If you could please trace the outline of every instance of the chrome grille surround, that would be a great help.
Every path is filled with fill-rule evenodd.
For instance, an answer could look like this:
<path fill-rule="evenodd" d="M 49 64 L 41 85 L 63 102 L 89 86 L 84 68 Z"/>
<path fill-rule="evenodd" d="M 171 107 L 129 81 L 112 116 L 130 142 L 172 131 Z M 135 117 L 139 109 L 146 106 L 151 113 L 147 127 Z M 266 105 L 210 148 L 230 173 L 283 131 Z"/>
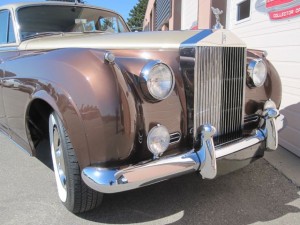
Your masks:
<path fill-rule="evenodd" d="M 200 46 L 195 48 L 194 88 L 194 115 L 193 117 L 194 123 L 193 127 L 194 131 L 194 140 L 197 140 L 197 129 L 204 124 L 210 124 L 214 126 L 217 131 L 214 137 L 215 145 L 225 144 L 238 139 L 242 137 L 243 117 L 244 92 L 246 72 L 246 48 L 242 47 L 229 47 L 207 46 Z"/>

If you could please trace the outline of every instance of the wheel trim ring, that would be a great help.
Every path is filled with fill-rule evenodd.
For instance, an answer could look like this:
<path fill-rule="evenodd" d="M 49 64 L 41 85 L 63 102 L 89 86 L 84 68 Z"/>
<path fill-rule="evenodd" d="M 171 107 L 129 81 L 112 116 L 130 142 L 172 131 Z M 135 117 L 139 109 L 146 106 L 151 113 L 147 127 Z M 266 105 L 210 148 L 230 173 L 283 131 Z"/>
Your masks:
<path fill-rule="evenodd" d="M 63 187 L 66 188 L 66 174 L 63 151 L 62 149 L 61 142 L 60 134 L 56 125 L 54 125 L 53 130 L 54 137 L 53 140 L 54 151 L 56 162 L 56 167 L 57 167 L 60 180 Z"/>
<path fill-rule="evenodd" d="M 62 179 L 62 174 L 59 173 L 62 172 L 63 172 L 65 177 L 65 182 L 67 178 L 65 171 L 65 167 L 63 163 L 63 168 L 60 168 L 61 163 L 60 165 L 56 154 L 56 150 L 54 146 L 54 128 L 57 127 L 58 127 L 58 125 L 53 115 L 50 115 L 49 124 L 49 129 L 50 143 L 52 159 L 55 176 L 59 197 L 62 202 L 66 202 L 67 198 L 67 188 L 66 181 L 64 185 Z M 63 160 L 63 152 L 61 148 L 60 146 L 60 148 L 61 154 L 60 159 Z M 59 137 L 59 133 L 57 130 L 58 136 L 58 138 L 61 139 L 60 135 Z"/>

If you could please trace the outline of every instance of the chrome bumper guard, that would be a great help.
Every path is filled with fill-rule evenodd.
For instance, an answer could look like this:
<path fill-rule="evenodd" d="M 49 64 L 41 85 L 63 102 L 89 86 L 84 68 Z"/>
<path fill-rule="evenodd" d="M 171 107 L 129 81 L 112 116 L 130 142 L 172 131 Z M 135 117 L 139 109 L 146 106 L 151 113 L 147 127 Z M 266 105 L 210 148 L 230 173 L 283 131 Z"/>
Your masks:
<path fill-rule="evenodd" d="M 82 177 L 85 183 L 94 190 L 104 193 L 113 193 L 125 191 L 145 186 L 187 173 L 195 171 L 199 171 L 203 178 L 212 179 L 216 177 L 217 173 L 217 159 L 218 159 L 250 147 L 258 143 L 265 141 L 267 150 L 276 150 L 278 143 L 278 130 L 283 129 L 284 115 L 279 115 L 278 110 L 271 108 L 265 110 L 260 124 L 260 128 L 255 131 L 254 134 L 249 137 L 227 145 L 215 148 L 213 140 L 213 136 L 216 131 L 214 127 L 208 124 L 207 125 L 203 125 L 198 129 L 199 133 L 199 137 L 201 140 L 202 146 L 199 150 L 194 149 L 184 154 L 162 157 L 157 160 L 142 162 L 140 164 L 129 166 L 125 168 L 113 169 L 97 167 L 88 167 L 82 170 Z"/>

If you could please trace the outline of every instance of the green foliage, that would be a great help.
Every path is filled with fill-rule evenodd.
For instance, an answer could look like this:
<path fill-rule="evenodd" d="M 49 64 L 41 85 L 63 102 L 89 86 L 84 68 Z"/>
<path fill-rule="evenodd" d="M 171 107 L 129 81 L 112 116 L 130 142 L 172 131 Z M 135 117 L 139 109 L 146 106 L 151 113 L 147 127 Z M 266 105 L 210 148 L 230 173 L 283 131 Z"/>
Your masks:
<path fill-rule="evenodd" d="M 147 8 L 148 0 L 139 0 L 138 2 L 131 11 L 130 11 L 128 20 L 127 22 L 129 26 L 132 30 L 136 30 L 141 31 L 143 26 L 144 16 L 145 18 L 145 13 Z"/>
<path fill-rule="evenodd" d="M 108 29 L 114 29 L 114 25 L 112 20 L 114 19 L 112 18 L 107 18 L 103 19 L 103 23 L 101 20 L 101 30 L 106 31 Z"/>

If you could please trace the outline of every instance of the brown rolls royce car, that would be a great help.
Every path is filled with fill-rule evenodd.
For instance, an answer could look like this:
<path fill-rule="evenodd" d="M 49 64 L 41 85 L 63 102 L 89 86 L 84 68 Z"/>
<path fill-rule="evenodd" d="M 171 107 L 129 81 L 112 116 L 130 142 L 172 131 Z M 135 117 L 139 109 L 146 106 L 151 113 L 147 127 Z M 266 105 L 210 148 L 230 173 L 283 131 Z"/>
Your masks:
<path fill-rule="evenodd" d="M 276 150 L 278 143 L 278 131 L 283 125 L 283 117 L 278 112 L 282 93 L 279 75 L 271 63 L 267 60 L 265 52 L 248 49 L 245 43 L 228 30 L 223 29 L 157 32 L 131 32 L 120 15 L 110 10 L 79 4 L 49 1 L 37 3 L 19 3 L 0 7 L 0 130 L 29 154 L 50 163 L 55 175 L 59 198 L 70 211 L 78 213 L 92 209 L 101 203 L 103 193 L 116 193 L 141 187 L 191 172 L 200 173 L 203 178 L 211 179 L 242 167 L 263 156 L 265 150 Z"/>

